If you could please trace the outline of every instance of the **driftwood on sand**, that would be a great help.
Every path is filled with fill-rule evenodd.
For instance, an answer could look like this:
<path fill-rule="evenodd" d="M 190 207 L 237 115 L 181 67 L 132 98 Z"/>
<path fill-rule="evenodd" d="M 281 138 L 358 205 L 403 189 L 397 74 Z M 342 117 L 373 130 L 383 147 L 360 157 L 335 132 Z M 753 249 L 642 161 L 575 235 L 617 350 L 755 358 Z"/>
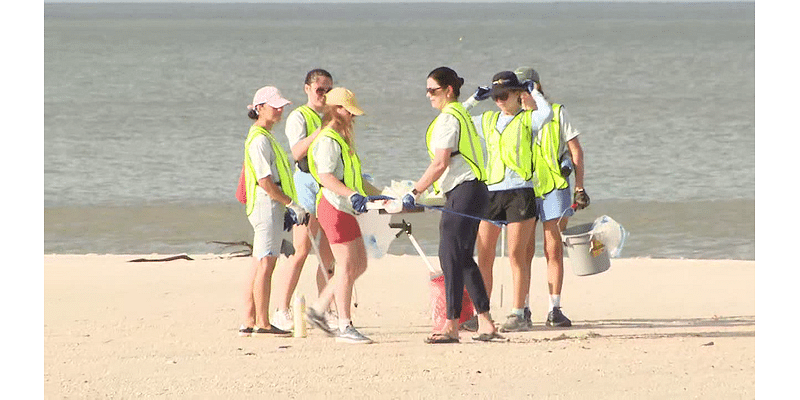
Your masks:
<path fill-rule="evenodd" d="M 206 243 L 222 244 L 227 247 L 238 246 L 243 246 L 247 248 L 230 253 L 230 257 L 250 257 L 252 254 L 252 244 L 245 241 L 232 242 L 216 241 L 211 241 Z M 160 258 L 140 258 L 127 261 L 130 262 L 165 262 L 177 260 L 187 260 L 191 261 L 195 260 L 186 254 L 179 255 Z"/>

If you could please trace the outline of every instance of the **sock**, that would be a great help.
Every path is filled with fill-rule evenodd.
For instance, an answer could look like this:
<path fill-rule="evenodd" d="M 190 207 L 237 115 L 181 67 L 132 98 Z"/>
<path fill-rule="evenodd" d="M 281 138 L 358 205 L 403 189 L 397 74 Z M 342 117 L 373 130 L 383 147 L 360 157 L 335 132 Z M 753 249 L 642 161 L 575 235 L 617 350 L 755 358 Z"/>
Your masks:
<path fill-rule="evenodd" d="M 514 308 L 513 310 L 512 308 L 512 313 L 520 317 L 524 317 L 524 308 Z"/>
<path fill-rule="evenodd" d="M 525 308 L 529 309 L 530 308 L 529 305 L 529 296 L 530 295 L 526 296 L 525 300 L 524 307 Z"/>
<path fill-rule="evenodd" d="M 560 307 L 560 295 L 556 294 L 552 294 L 549 296 L 550 310 L 551 310 L 557 307 Z"/>
<path fill-rule="evenodd" d="M 351 325 L 351 320 L 349 319 L 339 319 L 338 322 L 340 332 L 344 332 L 349 325 Z"/>

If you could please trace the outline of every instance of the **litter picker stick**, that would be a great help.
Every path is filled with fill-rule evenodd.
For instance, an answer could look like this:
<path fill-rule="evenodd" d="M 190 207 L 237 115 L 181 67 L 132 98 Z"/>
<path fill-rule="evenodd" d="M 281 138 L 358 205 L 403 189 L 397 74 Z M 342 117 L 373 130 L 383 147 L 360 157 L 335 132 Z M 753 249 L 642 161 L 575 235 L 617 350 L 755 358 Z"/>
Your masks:
<path fill-rule="evenodd" d="M 404 220 L 403 219 L 402 223 L 389 223 L 390 228 L 399 228 L 402 230 L 395 235 L 398 236 L 403 233 L 407 233 L 406 234 L 414 247 L 425 263 L 431 273 L 432 274 L 437 275 L 441 272 L 436 269 L 433 266 L 430 262 L 417 241 L 411 232 L 411 225 Z"/>

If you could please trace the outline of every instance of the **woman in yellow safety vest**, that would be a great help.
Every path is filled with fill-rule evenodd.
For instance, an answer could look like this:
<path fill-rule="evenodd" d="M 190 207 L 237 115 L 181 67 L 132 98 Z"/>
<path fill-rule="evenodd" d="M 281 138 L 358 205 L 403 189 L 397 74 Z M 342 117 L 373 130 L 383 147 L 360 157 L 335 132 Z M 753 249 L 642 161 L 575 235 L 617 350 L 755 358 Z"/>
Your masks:
<path fill-rule="evenodd" d="M 459 321 L 461 313 L 463 292 L 465 287 L 472 301 L 477 314 L 479 335 L 472 339 L 488 341 L 499 338 L 490 315 L 490 303 L 481 274 L 473 257 L 478 226 L 487 202 L 483 150 L 469 114 L 458 100 L 464 80 L 448 67 L 438 67 L 428 74 L 426 85 L 427 96 L 432 107 L 441 112 L 429 126 L 426 136 L 426 141 L 431 163 L 410 192 L 403 197 L 404 208 L 413 208 L 420 194 L 432 186 L 436 192 L 443 192 L 446 199 L 440 222 L 439 260 L 444 274 L 446 302 L 446 321 L 442 329 L 426 339 L 427 344 L 459 342 Z"/>
<path fill-rule="evenodd" d="M 487 287 L 487 292 L 491 295 L 493 279 L 493 267 L 496 254 L 496 245 L 502 228 L 496 221 L 507 223 L 508 250 L 513 286 L 512 309 L 506 320 L 500 327 L 500 332 L 526 331 L 532 328 L 527 300 L 530 285 L 531 263 L 527 258 L 527 247 L 533 232 L 536 214 L 534 185 L 532 181 L 534 160 L 533 138 L 542 125 L 552 117 L 550 106 L 538 91 L 519 81 L 513 71 L 503 71 L 493 75 L 490 95 L 499 111 L 488 111 L 474 118 L 476 126 L 486 145 L 487 155 L 487 182 L 489 193 L 489 202 L 484 216 L 487 220 L 480 223 L 477 241 L 479 267 Z M 535 97 L 537 108 L 533 111 L 522 110 L 521 96 L 529 92 Z M 475 324 L 465 323 L 465 328 L 473 329 Z"/>
<path fill-rule="evenodd" d="M 351 300 L 355 280 L 367 269 L 367 253 L 358 222 L 354 215 L 366 212 L 367 201 L 387 198 L 383 196 L 376 196 L 380 191 L 362 179 L 360 159 L 356 153 L 353 126 L 355 117 L 364 114 L 352 92 L 339 86 L 326 94 L 321 130 L 310 146 L 308 153 L 309 170 L 321 187 L 317 199 L 317 218 L 329 241 L 337 266 L 330 282 L 308 308 L 306 316 L 309 321 L 330 335 L 335 336 L 337 342 L 356 344 L 367 344 L 373 341 L 354 328 L 351 318 Z M 326 320 L 324 314 L 334 300 L 338 314 L 338 328 L 331 326 Z"/>
<path fill-rule="evenodd" d="M 271 279 L 281 248 L 285 217 L 290 217 L 295 224 L 305 223 L 307 219 L 307 212 L 295 202 L 296 193 L 287 156 L 270 131 L 281 118 L 284 106 L 290 104 L 275 87 L 267 86 L 258 90 L 254 96 L 252 104 L 248 105 L 248 117 L 255 120 L 249 131 L 244 148 L 244 159 L 246 198 L 246 214 L 254 230 L 253 249 L 252 253 L 253 259 L 245 290 L 243 322 L 239 330 L 240 336 L 247 336 L 263 334 L 275 334 L 284 335 L 290 333 L 272 325 L 268 319 Z"/>
<path fill-rule="evenodd" d="M 306 74 L 304 89 L 307 99 L 307 103 L 294 109 L 286 118 L 285 131 L 296 166 L 294 173 L 294 180 L 297 193 L 297 201 L 303 208 L 309 211 L 310 216 L 308 226 L 294 226 L 292 233 L 295 252 L 284 266 L 276 270 L 276 312 L 271 320 L 275 326 L 285 330 L 293 330 L 293 317 L 289 310 L 291 297 L 297 286 L 302 269 L 312 247 L 309 231 L 316 239 L 321 264 L 316 272 L 317 291 L 321 292 L 334 270 L 334 260 L 326 235 L 320 230 L 316 215 L 316 198 L 320 187 L 309 171 L 307 157 L 308 148 L 320 130 L 325 94 L 331 90 L 333 82 L 332 75 L 324 69 L 313 69 Z M 329 322 L 335 322 L 336 318 L 329 310 L 326 315 Z"/>
<path fill-rule="evenodd" d="M 551 121 L 540 129 L 535 138 L 536 160 L 534 176 L 538 216 L 537 220 L 542 221 L 544 250 L 547 266 L 547 278 L 549 290 L 549 305 L 546 326 L 557 327 L 570 327 L 572 322 L 562 313 L 560 303 L 563 280 L 563 247 L 560 234 L 566 227 L 569 217 L 573 215 L 572 203 L 577 210 L 587 207 L 591 201 L 583 188 L 584 174 L 583 151 L 578 138 L 579 132 L 571 125 L 566 109 L 560 104 L 552 103 L 553 117 Z M 519 79 L 534 82 L 541 92 L 541 85 L 539 75 L 532 67 L 521 67 L 514 71 Z M 535 250 L 535 233 L 529 240 L 527 259 L 532 260 Z M 575 173 L 574 195 L 570 190 L 569 176 L 573 169 Z M 530 97 L 523 99 L 523 106 L 527 108 L 531 107 Z M 575 199 L 571 202 L 571 193 Z"/>

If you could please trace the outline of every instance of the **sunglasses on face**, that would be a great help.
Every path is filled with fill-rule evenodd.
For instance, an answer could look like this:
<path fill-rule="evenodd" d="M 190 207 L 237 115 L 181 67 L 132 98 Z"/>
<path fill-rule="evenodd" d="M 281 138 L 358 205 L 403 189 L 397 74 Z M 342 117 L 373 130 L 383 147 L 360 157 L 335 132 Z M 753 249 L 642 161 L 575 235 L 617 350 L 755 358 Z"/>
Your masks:
<path fill-rule="evenodd" d="M 442 89 L 442 87 L 438 87 L 434 88 L 426 88 L 426 92 L 431 95 L 433 95 L 440 89 Z"/>
<path fill-rule="evenodd" d="M 492 99 L 496 101 L 505 101 L 507 100 L 509 96 L 509 92 L 505 92 L 505 93 L 498 94 L 494 94 L 492 95 Z"/>
<path fill-rule="evenodd" d="M 327 93 L 333 89 L 330 87 L 318 87 L 315 91 L 317 95 L 319 95 L 321 96 Z"/>

